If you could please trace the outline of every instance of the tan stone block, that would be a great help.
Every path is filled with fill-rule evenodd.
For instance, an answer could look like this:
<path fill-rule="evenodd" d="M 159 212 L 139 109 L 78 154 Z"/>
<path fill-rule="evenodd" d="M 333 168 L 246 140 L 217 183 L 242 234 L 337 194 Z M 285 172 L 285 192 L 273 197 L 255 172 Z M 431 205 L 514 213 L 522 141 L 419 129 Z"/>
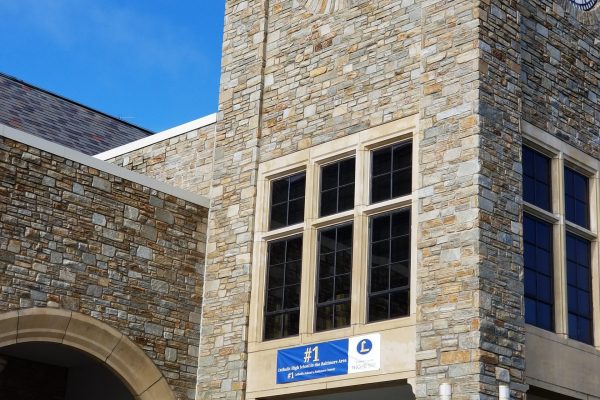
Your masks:
<path fill-rule="evenodd" d="M 153 385 L 147 390 L 139 396 L 139 400 L 175 400 L 175 396 L 164 377 L 157 382 Z"/>
<path fill-rule="evenodd" d="M 12 311 L 0 314 L 0 347 L 2 347 L 16 343 L 18 323 L 18 311 Z"/>
<path fill-rule="evenodd" d="M 81 314 L 74 313 L 68 326 L 63 340 L 63 344 L 80 349 L 99 359 L 104 361 L 111 353 L 121 338 L 121 333 L 102 322 Z"/>
<path fill-rule="evenodd" d="M 318 67 L 310 71 L 310 75 L 311 77 L 315 77 L 323 74 L 326 72 L 328 67 L 326 66 L 322 66 L 324 67 Z"/>
<path fill-rule="evenodd" d="M 49 308 L 32 308 L 19 311 L 19 321 L 17 342 L 39 341 L 50 342 L 62 342 L 68 325 L 71 318 L 71 312 L 66 310 Z"/>
<path fill-rule="evenodd" d="M 161 374 L 155 365 L 144 352 L 131 341 L 123 336 L 111 354 L 106 360 L 106 363 L 131 386 L 136 395 L 142 394 L 161 378 Z"/>
<path fill-rule="evenodd" d="M 440 360 L 441 364 L 452 364 L 470 362 L 470 351 L 464 350 L 457 351 L 441 352 Z"/>

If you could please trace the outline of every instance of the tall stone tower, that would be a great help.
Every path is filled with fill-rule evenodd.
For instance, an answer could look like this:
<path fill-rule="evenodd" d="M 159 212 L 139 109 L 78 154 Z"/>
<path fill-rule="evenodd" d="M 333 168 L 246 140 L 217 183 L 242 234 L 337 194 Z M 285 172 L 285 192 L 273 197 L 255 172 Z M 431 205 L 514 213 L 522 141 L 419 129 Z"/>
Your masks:
<path fill-rule="evenodd" d="M 326 397 L 330 390 L 353 390 L 365 384 L 405 383 L 416 398 L 438 397 L 441 384 L 449 383 L 454 399 L 498 397 L 499 386 L 509 386 L 511 397 L 522 398 L 527 390 L 524 358 L 526 333 L 524 313 L 523 204 L 521 156 L 525 129 L 531 146 L 537 149 L 547 136 L 576 149 L 567 151 L 558 145 L 544 153 L 554 160 L 578 151 L 597 161 L 600 107 L 598 103 L 599 55 L 597 7 L 585 12 L 569 1 L 537 0 L 526 2 L 458 0 L 227 0 L 220 99 L 214 157 L 197 393 L 199 399 L 252 399 L 315 393 Z M 372 335 L 382 342 L 378 370 L 348 375 L 287 383 L 278 381 L 280 351 L 357 336 Z M 330 304 L 319 299 L 327 277 L 323 277 L 323 237 L 351 226 L 351 294 L 341 291 Z M 376 259 L 383 256 L 374 248 L 381 218 L 401 219 L 403 210 L 410 214 L 408 256 L 397 265 L 408 268 L 397 286 L 391 283 L 398 237 L 390 237 L 384 295 L 375 290 Z M 352 207 L 341 209 L 342 177 L 340 160 L 354 159 Z M 555 287 L 554 336 L 565 339 L 572 336 L 558 300 L 567 291 Z M 338 168 L 333 213 L 324 212 L 327 166 Z M 391 178 L 391 195 L 377 202 L 376 180 L 387 173 Z M 552 388 L 554 378 L 537 371 L 531 374 L 543 389 Z M 386 152 L 398 159 L 386 173 L 376 174 Z M 597 214 L 592 212 L 588 235 L 597 251 Z M 587 170 L 592 196 L 597 196 L 597 165 Z M 409 168 L 408 192 L 401 191 L 402 168 Z M 564 236 L 564 222 L 557 216 L 555 233 Z M 279 284 L 274 271 L 281 266 L 287 271 Z M 335 239 L 334 253 L 341 253 L 342 240 Z M 330 306 L 336 310 L 329 322 L 324 316 Z M 299 263 L 301 271 L 295 279 L 290 271 Z M 563 283 L 558 265 L 554 285 Z M 335 283 L 347 278 L 334 272 Z M 585 112 L 587 116 L 574 120 L 576 112 Z M 395 167 L 405 159 L 409 167 Z M 572 388 L 572 382 L 555 386 Z M 300 246 L 297 256 L 291 249 Z"/>

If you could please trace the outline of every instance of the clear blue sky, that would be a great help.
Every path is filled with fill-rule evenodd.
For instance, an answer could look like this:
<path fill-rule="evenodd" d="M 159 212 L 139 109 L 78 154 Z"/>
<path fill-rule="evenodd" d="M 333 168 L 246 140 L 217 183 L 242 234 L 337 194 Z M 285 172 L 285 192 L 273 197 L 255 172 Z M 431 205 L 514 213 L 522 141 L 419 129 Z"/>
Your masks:
<path fill-rule="evenodd" d="M 225 0 L 0 0 L 0 71 L 107 113 L 154 131 L 160 131 L 217 111 L 224 8 Z"/>

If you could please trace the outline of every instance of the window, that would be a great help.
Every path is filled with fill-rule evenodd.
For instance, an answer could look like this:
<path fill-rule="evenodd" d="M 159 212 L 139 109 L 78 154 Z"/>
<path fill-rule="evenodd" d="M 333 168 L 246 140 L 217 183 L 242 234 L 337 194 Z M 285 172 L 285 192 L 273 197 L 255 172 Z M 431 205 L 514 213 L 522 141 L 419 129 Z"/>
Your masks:
<path fill-rule="evenodd" d="M 268 260 L 267 283 L 265 315 L 265 339 L 275 339 L 298 334 L 301 278 L 302 260 L 302 237 L 295 237 L 268 243 Z"/>
<path fill-rule="evenodd" d="M 304 219 L 304 208 L 306 176 L 304 172 L 276 180 L 272 183 L 271 200 L 270 229 L 275 229 L 302 222 Z"/>
<path fill-rule="evenodd" d="M 345 160 L 327 165 L 322 168 L 321 181 L 320 212 L 321 217 L 352 209 L 354 206 L 355 158 Z"/>
<path fill-rule="evenodd" d="M 353 225 L 349 224 L 319 231 L 319 255 L 318 278 L 316 324 L 316 330 L 320 331 L 343 327 L 350 325 L 350 302 L 351 286 Z"/>
<path fill-rule="evenodd" d="M 410 239 L 410 213 L 408 209 L 376 216 L 371 218 L 369 281 L 369 295 L 368 318 L 369 322 L 409 315 Z"/>
<path fill-rule="evenodd" d="M 253 273 L 251 301 L 249 341 L 260 347 L 273 348 L 270 340 L 285 339 L 287 344 L 299 343 L 304 334 L 322 334 L 327 338 L 335 337 L 337 329 L 341 337 L 374 331 L 370 323 L 386 324 L 387 320 L 409 316 L 414 299 L 411 290 L 412 268 L 411 248 L 414 236 L 411 221 L 417 196 L 413 196 L 413 147 L 410 141 L 415 124 L 399 132 L 397 121 L 383 130 L 381 126 L 341 138 L 259 164 Z M 390 323 L 389 329 L 397 327 L 397 323 Z"/>
<path fill-rule="evenodd" d="M 597 236 L 590 229 L 592 199 L 589 178 L 594 172 L 590 170 L 585 174 L 580 159 L 590 160 L 580 153 L 566 161 L 563 154 L 556 151 L 554 157 L 546 155 L 553 153 L 547 150 L 539 151 L 524 145 L 523 150 L 523 194 L 524 204 L 523 227 L 524 261 L 525 317 L 527 323 L 543 329 L 565 334 L 570 338 L 591 345 L 594 341 L 592 304 L 594 295 L 591 284 L 593 269 L 592 248 L 597 245 Z M 566 293 L 566 302 L 562 296 Z"/>

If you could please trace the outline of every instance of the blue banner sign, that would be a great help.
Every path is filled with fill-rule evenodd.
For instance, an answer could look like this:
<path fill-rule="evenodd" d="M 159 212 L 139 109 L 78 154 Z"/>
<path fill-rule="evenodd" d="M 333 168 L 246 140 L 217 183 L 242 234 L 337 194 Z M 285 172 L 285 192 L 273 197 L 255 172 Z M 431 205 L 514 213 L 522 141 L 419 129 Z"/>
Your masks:
<path fill-rule="evenodd" d="M 282 384 L 300 381 L 375 370 L 379 370 L 379 351 L 380 343 L 379 334 L 373 334 L 360 337 L 349 338 L 279 350 L 277 354 L 277 384 Z"/>

